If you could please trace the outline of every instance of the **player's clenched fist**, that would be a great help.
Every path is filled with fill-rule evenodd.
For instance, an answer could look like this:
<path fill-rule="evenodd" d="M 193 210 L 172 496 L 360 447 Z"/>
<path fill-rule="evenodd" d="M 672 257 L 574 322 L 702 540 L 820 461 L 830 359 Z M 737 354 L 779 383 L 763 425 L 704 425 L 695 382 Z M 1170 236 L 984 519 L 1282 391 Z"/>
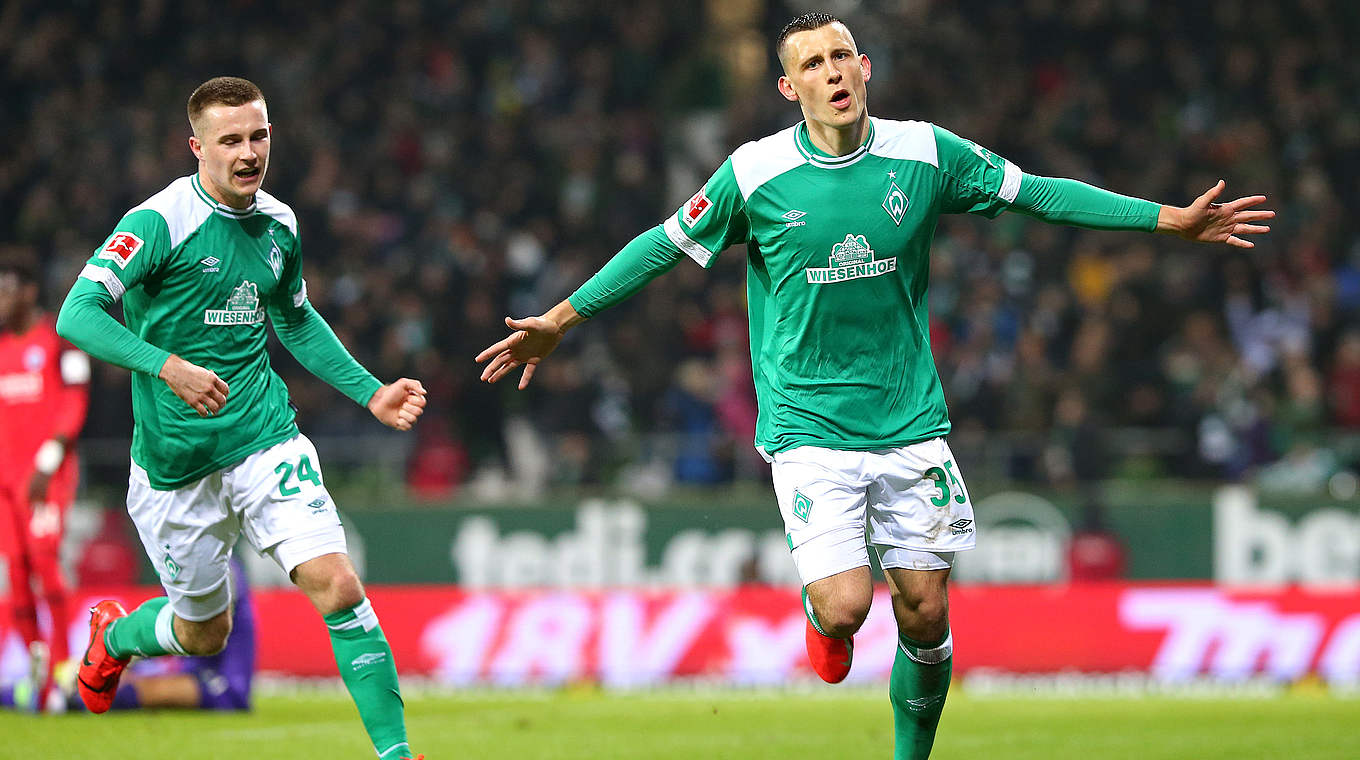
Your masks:
<path fill-rule="evenodd" d="M 407 378 L 401 378 L 391 383 L 383 386 L 377 390 L 369 400 L 367 407 L 375 417 L 384 424 L 398 430 L 410 430 L 426 406 L 426 391 L 419 381 Z"/>
<path fill-rule="evenodd" d="M 215 415 L 225 404 L 229 390 L 227 383 L 214 372 L 194 364 L 172 354 L 162 366 L 159 376 L 176 395 L 184 401 L 202 417 Z"/>

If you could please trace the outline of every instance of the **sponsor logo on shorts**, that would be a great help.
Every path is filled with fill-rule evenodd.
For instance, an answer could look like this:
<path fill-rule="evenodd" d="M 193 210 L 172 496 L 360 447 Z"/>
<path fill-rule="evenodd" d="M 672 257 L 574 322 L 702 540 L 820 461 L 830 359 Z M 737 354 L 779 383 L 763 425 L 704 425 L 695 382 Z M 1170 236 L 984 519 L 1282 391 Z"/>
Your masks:
<path fill-rule="evenodd" d="M 259 305 L 258 288 L 254 282 L 243 281 L 241 285 L 236 287 L 228 301 L 224 310 L 206 310 L 204 314 L 204 325 L 224 325 L 259 324 L 264 322 L 265 312 Z"/>
<path fill-rule="evenodd" d="M 959 535 L 973 532 L 974 529 L 971 526 L 973 521 L 969 519 L 959 519 L 948 526 L 954 530 L 950 531 L 952 535 Z"/>
<path fill-rule="evenodd" d="M 386 653 L 378 652 L 371 652 L 362 654 L 351 661 L 351 668 L 356 671 L 368 666 L 383 662 L 386 658 Z"/>
<path fill-rule="evenodd" d="M 810 512 L 813 505 L 812 500 L 799 491 L 795 490 L 792 509 L 794 516 L 806 523 L 809 521 Z"/>
<path fill-rule="evenodd" d="M 307 505 L 309 509 L 311 509 L 313 514 L 318 514 L 326 511 L 327 503 L 327 499 L 323 497 L 314 500 Z"/>

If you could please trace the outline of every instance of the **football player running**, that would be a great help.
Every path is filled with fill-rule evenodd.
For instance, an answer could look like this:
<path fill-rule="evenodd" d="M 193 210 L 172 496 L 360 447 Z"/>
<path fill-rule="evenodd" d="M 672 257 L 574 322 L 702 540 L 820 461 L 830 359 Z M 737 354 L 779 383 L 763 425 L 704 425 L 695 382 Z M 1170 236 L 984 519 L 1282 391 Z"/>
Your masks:
<path fill-rule="evenodd" d="M 295 215 L 289 207 L 261 189 L 270 156 L 272 130 L 263 93 L 249 80 L 221 76 L 201 84 L 188 100 L 189 146 L 199 167 L 127 213 L 82 270 L 58 316 L 58 333 L 93 356 L 131 370 L 134 423 L 127 508 L 167 594 L 126 613 L 115 601 L 102 602 L 92 609 L 90 642 L 78 672 L 78 691 L 91 712 L 102 713 L 113 705 L 120 675 L 131 656 L 212 655 L 222 650 L 232 627 L 228 556 L 239 535 L 277 562 L 314 605 L 327 625 L 336 662 L 379 758 L 409 757 L 402 700 L 391 650 L 349 558 L 336 508 L 324 485 L 315 447 L 297 428 L 284 383 L 271 368 L 266 347 L 266 315 L 282 344 L 304 367 L 396 430 L 409 430 L 425 408 L 425 390 L 419 381 L 403 378 L 384 385 L 355 360 L 308 301 Z M 121 300 L 126 327 L 105 312 Z"/>

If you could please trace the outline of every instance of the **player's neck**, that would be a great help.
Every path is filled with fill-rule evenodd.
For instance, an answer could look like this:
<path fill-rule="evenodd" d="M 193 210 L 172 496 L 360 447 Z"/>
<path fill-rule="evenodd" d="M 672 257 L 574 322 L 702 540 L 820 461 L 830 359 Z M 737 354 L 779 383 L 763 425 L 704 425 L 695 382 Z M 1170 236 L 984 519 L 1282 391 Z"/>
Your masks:
<path fill-rule="evenodd" d="M 814 147 L 832 156 L 843 156 L 853 152 L 862 146 L 869 136 L 869 118 L 866 110 L 857 121 L 844 127 L 833 127 L 811 119 L 805 119 L 809 138 Z"/>
<path fill-rule="evenodd" d="M 199 187 L 215 201 L 220 204 L 236 210 L 248 210 L 255 202 L 255 196 L 228 198 L 210 179 L 201 172 L 197 175 Z"/>

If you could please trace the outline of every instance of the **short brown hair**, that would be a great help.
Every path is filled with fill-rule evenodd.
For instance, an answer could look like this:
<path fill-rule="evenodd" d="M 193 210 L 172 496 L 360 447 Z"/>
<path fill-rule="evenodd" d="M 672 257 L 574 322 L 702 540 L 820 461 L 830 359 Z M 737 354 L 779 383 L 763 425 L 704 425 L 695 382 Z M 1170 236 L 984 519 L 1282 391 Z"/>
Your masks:
<path fill-rule="evenodd" d="M 243 78 L 226 76 L 213 78 L 198 86 L 188 99 L 187 110 L 190 123 L 196 127 L 196 122 L 206 109 L 214 105 L 239 106 L 259 100 L 264 102 L 264 95 L 258 86 Z"/>
<path fill-rule="evenodd" d="M 789 21 L 782 29 L 777 39 L 775 49 L 776 55 L 782 62 L 782 56 L 787 39 L 794 33 L 805 31 L 811 31 L 835 23 L 845 23 L 836 17 L 824 12 L 816 11 L 802 14 Z"/>

